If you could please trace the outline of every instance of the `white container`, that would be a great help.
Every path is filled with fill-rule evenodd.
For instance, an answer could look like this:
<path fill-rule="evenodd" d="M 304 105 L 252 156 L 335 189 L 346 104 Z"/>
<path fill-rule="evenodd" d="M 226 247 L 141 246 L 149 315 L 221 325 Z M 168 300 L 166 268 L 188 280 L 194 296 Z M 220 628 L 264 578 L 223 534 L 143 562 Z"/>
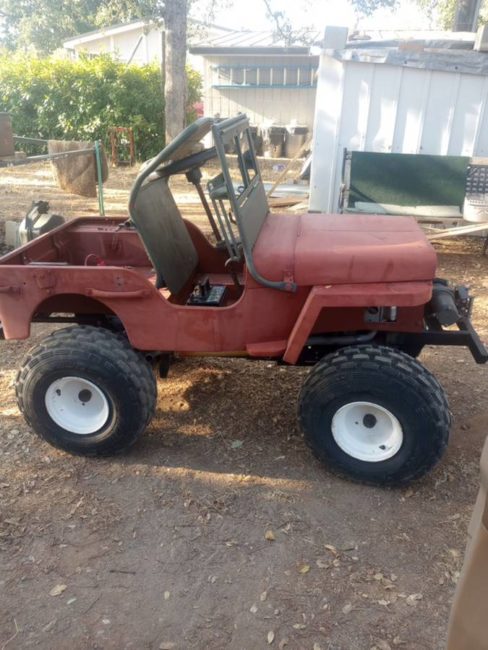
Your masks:
<path fill-rule="evenodd" d="M 469 199 L 466 197 L 464 201 L 463 208 L 463 219 L 468 222 L 479 223 L 488 222 L 488 202 L 481 202 L 483 201 Z"/>

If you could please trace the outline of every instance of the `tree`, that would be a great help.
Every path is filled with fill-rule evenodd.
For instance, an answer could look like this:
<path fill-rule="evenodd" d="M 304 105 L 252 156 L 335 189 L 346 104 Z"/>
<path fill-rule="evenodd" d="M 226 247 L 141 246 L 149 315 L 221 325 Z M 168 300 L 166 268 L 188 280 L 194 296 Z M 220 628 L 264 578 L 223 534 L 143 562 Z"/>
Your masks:
<path fill-rule="evenodd" d="M 315 35 L 317 27 L 315 23 L 297 28 L 295 27 L 285 11 L 276 8 L 275 0 L 262 0 L 266 12 L 266 16 L 273 26 L 276 37 L 283 41 L 287 46 L 296 43 L 308 44 L 311 40 L 311 36 Z M 376 10 L 383 7 L 392 8 L 398 5 L 400 0 L 351 0 L 353 4 L 359 13 L 366 16 L 372 15 Z M 301 0 L 301 5 L 305 14 L 313 15 L 313 4 L 314 0 Z"/>
<path fill-rule="evenodd" d="M 416 0 L 418 5 L 425 10 L 427 15 L 432 17 L 436 14 L 441 25 L 445 29 L 456 31 L 476 31 L 479 22 L 485 22 L 486 18 L 482 10 L 483 0 Z M 369 15 L 377 9 L 381 7 L 395 7 L 399 0 L 352 0 L 354 4 L 362 14 Z"/>
<path fill-rule="evenodd" d="M 56 3 L 52 0 L 25 0 L 21 3 L 17 0 L 0 0 L 0 13 L 4 14 L 3 27 L 5 44 L 12 48 L 18 47 L 34 49 L 43 52 L 49 52 L 60 46 L 64 40 L 70 36 L 88 31 L 95 27 L 97 11 L 102 4 L 101 0 L 60 0 Z"/>
<path fill-rule="evenodd" d="M 116 22 L 123 22 L 137 18 L 164 23 L 163 79 L 164 83 L 166 139 L 172 139 L 184 127 L 186 111 L 186 46 L 188 0 L 81 0 L 22 0 L 0 0 L 0 13 L 5 14 L 4 25 L 6 46 L 33 49 L 41 53 L 48 53 L 61 46 L 63 41 L 72 36 Z"/>
<path fill-rule="evenodd" d="M 6 46 L 33 49 L 41 53 L 48 53 L 61 46 L 63 41 L 72 36 L 104 26 L 137 18 L 163 24 L 163 76 L 165 107 L 165 129 L 167 141 L 175 137 L 185 125 L 187 79 L 186 75 L 187 23 L 189 4 L 194 1 L 205 4 L 207 15 L 211 16 L 216 4 L 223 0 L 21 0 L 0 0 L 0 13 L 5 15 L 4 29 Z"/>
<path fill-rule="evenodd" d="M 457 3 L 453 27 L 453 31 L 476 31 L 477 29 L 481 3 L 480 0 L 458 0 Z"/>
<path fill-rule="evenodd" d="M 312 30 L 312 27 L 306 27 L 295 29 L 293 26 L 291 21 L 284 11 L 273 9 L 272 0 L 263 0 L 267 18 L 272 23 L 276 37 L 283 41 L 286 46 L 296 43 L 307 43 L 309 39 L 309 35 Z M 305 0 L 304 4 L 310 5 L 309 0 Z"/>
<path fill-rule="evenodd" d="M 352 0 L 353 4 L 361 14 L 368 16 L 373 14 L 377 10 L 381 8 L 393 8 L 399 4 L 399 0 Z"/>
<path fill-rule="evenodd" d="M 164 69 L 165 123 L 166 142 L 172 140 L 181 131 L 185 124 L 186 90 L 187 86 L 186 71 L 187 25 L 188 4 L 186 0 L 165 0 L 163 15 L 164 21 L 164 53 L 163 57 Z"/>
<path fill-rule="evenodd" d="M 484 0 L 416 0 L 417 4 L 424 10 L 430 24 L 439 24 L 443 29 L 458 31 L 476 31 L 478 24 L 484 24 L 488 22 L 488 2 Z M 262 0 L 268 18 L 273 25 L 276 36 L 288 44 L 300 42 L 307 43 L 312 30 L 317 29 L 315 24 L 297 29 L 284 11 L 276 8 L 278 0 Z M 381 8 L 389 8 L 393 9 L 399 5 L 400 0 L 351 0 L 358 13 L 364 16 L 370 16 L 377 10 Z M 301 4 L 304 8 L 304 14 L 307 8 L 312 9 L 313 0 L 301 0 Z M 284 0 L 280 0 L 282 5 Z"/>

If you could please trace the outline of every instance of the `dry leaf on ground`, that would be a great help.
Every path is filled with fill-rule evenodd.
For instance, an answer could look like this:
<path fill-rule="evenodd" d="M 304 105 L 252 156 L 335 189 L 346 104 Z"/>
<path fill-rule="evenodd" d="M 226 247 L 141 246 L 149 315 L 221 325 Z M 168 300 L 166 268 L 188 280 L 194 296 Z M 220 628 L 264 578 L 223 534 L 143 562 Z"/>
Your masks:
<path fill-rule="evenodd" d="M 56 596 L 60 595 L 66 590 L 67 586 L 63 584 L 59 584 L 54 587 L 49 592 L 51 596 Z"/>

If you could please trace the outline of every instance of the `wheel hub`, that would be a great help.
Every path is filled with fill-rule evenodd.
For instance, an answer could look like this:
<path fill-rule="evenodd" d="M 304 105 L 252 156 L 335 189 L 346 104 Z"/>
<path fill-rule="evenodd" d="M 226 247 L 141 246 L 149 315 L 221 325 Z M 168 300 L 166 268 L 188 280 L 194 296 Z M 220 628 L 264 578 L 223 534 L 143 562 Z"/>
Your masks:
<path fill-rule="evenodd" d="M 91 391 L 87 389 L 84 389 L 80 391 L 78 395 L 78 399 L 84 404 L 88 402 L 89 402 L 92 397 L 92 395 Z"/>
<path fill-rule="evenodd" d="M 332 433 L 335 441 L 340 448 L 351 457 L 360 460 L 370 462 L 381 462 L 393 457 L 400 449 L 403 443 L 403 431 L 400 423 L 394 414 L 382 406 L 369 402 L 352 402 L 341 407 L 334 415 L 332 421 Z"/>
<path fill-rule="evenodd" d="M 81 435 L 88 435 L 99 431 L 106 423 L 109 417 L 110 411 L 108 400 L 102 390 L 89 380 L 79 377 L 64 377 L 54 381 L 48 388 L 45 395 L 45 403 L 48 414 L 57 425 L 70 432 Z"/>
<path fill-rule="evenodd" d="M 367 413 L 363 418 L 363 425 L 367 428 L 373 428 L 377 424 L 377 420 L 375 416 L 371 413 Z"/>

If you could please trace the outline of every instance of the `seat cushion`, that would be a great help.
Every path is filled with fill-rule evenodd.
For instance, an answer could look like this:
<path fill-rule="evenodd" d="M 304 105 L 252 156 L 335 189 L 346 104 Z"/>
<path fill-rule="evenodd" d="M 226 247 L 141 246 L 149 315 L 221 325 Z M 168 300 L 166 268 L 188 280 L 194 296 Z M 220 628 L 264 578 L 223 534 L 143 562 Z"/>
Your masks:
<path fill-rule="evenodd" d="M 435 277 L 436 263 L 435 251 L 414 219 L 410 217 L 394 217 L 371 215 L 338 215 L 307 213 L 301 215 L 279 214 L 269 214 L 254 249 L 254 261 L 259 272 L 267 279 L 278 281 L 291 276 L 298 286 L 362 283 L 414 281 L 430 281 Z"/>

